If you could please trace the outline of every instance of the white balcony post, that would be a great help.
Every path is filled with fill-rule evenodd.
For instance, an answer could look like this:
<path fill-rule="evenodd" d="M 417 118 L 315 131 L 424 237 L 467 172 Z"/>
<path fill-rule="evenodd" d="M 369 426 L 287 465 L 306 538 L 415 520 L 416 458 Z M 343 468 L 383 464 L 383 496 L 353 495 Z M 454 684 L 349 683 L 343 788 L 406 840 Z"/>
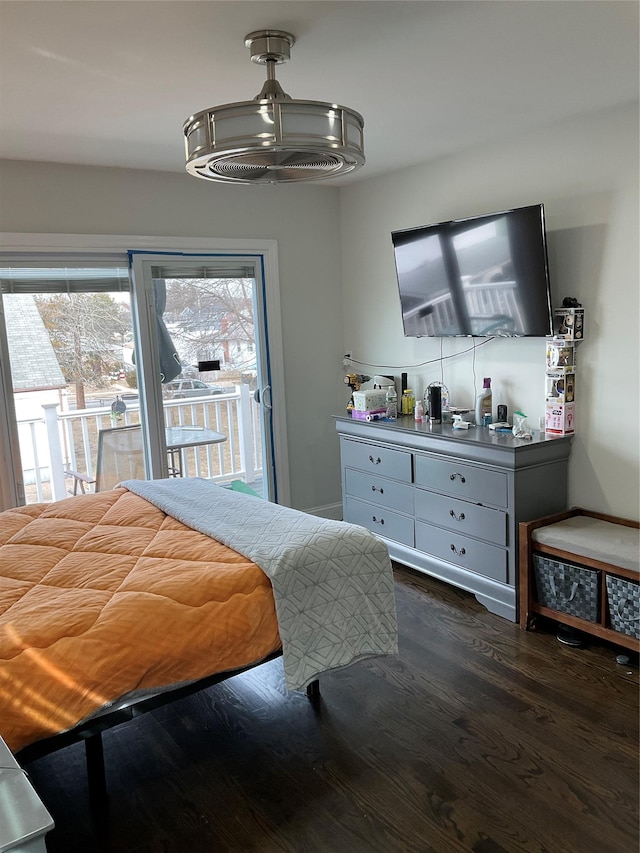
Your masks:
<path fill-rule="evenodd" d="M 66 489 L 64 473 L 64 465 L 60 437 L 58 419 L 58 403 L 43 404 L 50 459 L 49 465 L 52 494 L 53 500 L 58 500 L 66 497 Z"/>
<path fill-rule="evenodd" d="M 253 425 L 253 421 L 251 415 L 251 397 L 248 384 L 242 384 L 236 388 L 240 395 L 238 403 L 238 423 L 241 467 L 245 472 L 245 482 L 253 482 L 255 478 L 255 465 L 253 455 L 253 439 L 252 435 Z"/>

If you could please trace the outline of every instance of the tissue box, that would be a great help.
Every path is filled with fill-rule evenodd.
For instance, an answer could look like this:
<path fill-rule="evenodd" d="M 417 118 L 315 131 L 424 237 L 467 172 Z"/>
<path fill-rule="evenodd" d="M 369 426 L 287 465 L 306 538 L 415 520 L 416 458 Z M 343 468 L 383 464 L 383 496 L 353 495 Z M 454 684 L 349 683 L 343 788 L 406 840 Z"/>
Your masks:
<path fill-rule="evenodd" d="M 386 391 L 378 389 L 367 389 L 369 390 L 353 391 L 354 410 L 364 412 L 370 412 L 386 408 Z"/>

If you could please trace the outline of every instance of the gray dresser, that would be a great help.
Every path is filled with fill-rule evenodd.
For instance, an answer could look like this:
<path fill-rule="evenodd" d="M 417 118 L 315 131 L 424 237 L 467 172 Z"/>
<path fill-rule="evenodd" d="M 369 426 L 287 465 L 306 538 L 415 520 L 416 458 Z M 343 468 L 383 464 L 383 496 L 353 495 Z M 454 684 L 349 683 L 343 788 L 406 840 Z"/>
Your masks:
<path fill-rule="evenodd" d="M 340 437 L 344 520 L 366 527 L 385 539 L 392 559 L 469 591 L 492 612 L 517 622 L 518 544 L 518 523 L 567 509 L 567 472 L 572 436 L 551 437 L 537 431 L 532 441 L 516 439 L 510 434 L 492 432 L 486 428 L 471 427 L 468 431 L 458 431 L 447 425 L 431 427 L 405 416 L 394 423 L 364 422 L 338 416 L 335 423 Z"/>

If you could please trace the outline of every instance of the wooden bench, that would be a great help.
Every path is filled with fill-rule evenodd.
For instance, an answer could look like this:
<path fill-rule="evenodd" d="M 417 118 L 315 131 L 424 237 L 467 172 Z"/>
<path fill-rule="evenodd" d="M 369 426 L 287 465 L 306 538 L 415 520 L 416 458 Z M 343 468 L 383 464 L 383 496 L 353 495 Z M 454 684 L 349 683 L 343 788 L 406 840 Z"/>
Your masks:
<path fill-rule="evenodd" d="M 618 630 L 612 626 L 607 578 L 614 577 L 637 583 L 640 578 L 640 522 L 578 508 L 547 517 L 520 523 L 519 586 L 519 621 L 522 629 L 532 628 L 538 614 L 636 651 L 640 651 L 640 639 L 625 630 Z M 597 591 L 599 608 L 598 618 L 593 621 L 542 604 L 538 601 L 534 568 L 534 553 L 565 564 L 599 571 Z M 630 631 L 636 633 L 638 628 L 630 627 Z"/>

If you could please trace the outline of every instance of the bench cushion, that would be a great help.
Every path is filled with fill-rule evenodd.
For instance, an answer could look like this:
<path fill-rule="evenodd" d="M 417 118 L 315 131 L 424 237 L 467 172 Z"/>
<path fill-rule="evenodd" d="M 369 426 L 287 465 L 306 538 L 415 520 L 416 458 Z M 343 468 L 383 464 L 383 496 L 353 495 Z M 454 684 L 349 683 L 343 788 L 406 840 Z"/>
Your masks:
<path fill-rule="evenodd" d="M 639 529 L 586 516 L 574 516 L 558 522 L 535 529 L 532 533 L 532 540 L 537 543 L 570 552 L 576 555 L 591 558 L 613 566 L 640 571 L 640 533 Z"/>

